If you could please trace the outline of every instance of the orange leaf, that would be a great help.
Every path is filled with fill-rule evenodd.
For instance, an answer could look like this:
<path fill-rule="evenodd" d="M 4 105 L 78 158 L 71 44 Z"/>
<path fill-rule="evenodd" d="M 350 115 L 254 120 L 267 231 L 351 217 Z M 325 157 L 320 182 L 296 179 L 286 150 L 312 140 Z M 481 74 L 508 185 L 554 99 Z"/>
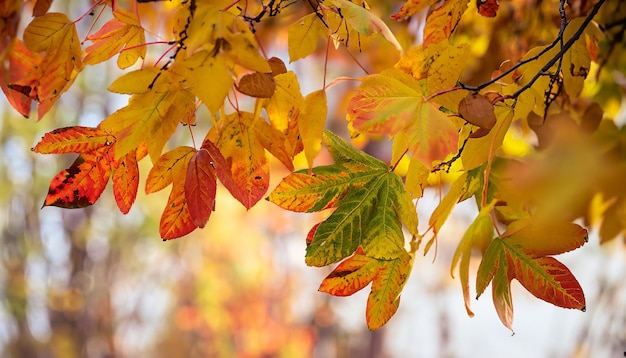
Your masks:
<path fill-rule="evenodd" d="M 37 99 L 37 94 L 38 80 L 41 75 L 40 72 L 41 57 L 39 53 L 34 53 L 27 49 L 23 42 L 18 39 L 14 39 L 12 49 L 7 53 L 9 68 L 5 70 L 4 66 L 0 66 L 0 78 L 3 78 L 0 82 L 2 89 L 5 94 L 8 101 L 19 113 L 25 117 L 29 117 L 31 110 L 31 101 Z"/>
<path fill-rule="evenodd" d="M 528 262 L 522 255 L 510 255 L 515 272 L 515 278 L 531 293 L 538 298 L 560 307 L 585 310 L 585 299 L 583 291 L 579 283 L 569 269 L 559 261 L 551 257 L 541 257 Z"/>
<path fill-rule="evenodd" d="M 118 53 L 120 54 L 117 61 L 119 68 L 124 69 L 134 64 L 140 58 L 144 58 L 146 54 L 145 38 L 144 31 L 140 24 L 136 14 L 125 10 L 114 10 L 113 14 L 115 18 L 104 24 L 98 31 L 86 38 L 94 43 L 85 49 L 84 64 L 94 64 L 106 61 Z"/>
<path fill-rule="evenodd" d="M 186 166 L 194 153 L 195 155 L 195 149 L 187 146 L 179 146 L 168 152 L 161 155 L 150 171 L 147 178 L 145 192 L 148 194 L 162 190 L 174 181 L 178 173 L 184 173 L 183 177 L 184 178 L 186 174 Z M 184 166 L 185 170 L 184 172 L 179 167 Z"/>
<path fill-rule="evenodd" d="M 50 13 L 36 18 L 26 27 L 23 37 L 26 47 L 33 52 L 45 52 L 40 67 L 42 71 L 37 89 L 37 98 L 39 101 L 38 120 L 44 116 L 62 93 L 67 89 L 77 74 L 82 68 L 82 52 L 75 24 L 65 14 L 57 13 Z"/>
<path fill-rule="evenodd" d="M 106 132 L 96 128 L 77 126 L 69 127 L 59 128 L 45 134 L 41 140 L 33 149 L 34 152 L 45 154 L 82 153 L 90 151 L 101 147 L 110 145 L 115 139 Z"/>
<path fill-rule="evenodd" d="M 191 216 L 187 202 L 185 198 L 184 187 L 182 184 L 174 184 L 164 211 L 161 217 L 160 224 L 160 234 L 163 239 L 166 240 L 174 239 L 185 235 L 195 230 L 196 226 Z"/>
<path fill-rule="evenodd" d="M 220 122 L 220 128 L 213 127 L 209 135 L 210 139 L 214 141 L 226 160 L 230 165 L 230 171 L 236 185 L 243 194 L 240 200 L 245 207 L 249 209 L 261 199 L 268 189 L 269 183 L 269 165 L 265 151 L 262 144 L 252 129 L 253 121 L 262 119 L 256 118 L 252 113 L 244 112 L 235 112 L 224 117 Z"/>
<path fill-rule="evenodd" d="M 437 3 L 439 0 L 409 0 L 404 4 L 403 4 L 399 12 L 390 16 L 392 18 L 399 21 L 407 18 L 425 9 L 431 5 Z"/>
<path fill-rule="evenodd" d="M 190 159 L 184 186 L 185 198 L 194 224 L 198 227 L 203 228 L 210 216 L 211 212 L 215 210 L 216 184 L 216 174 L 210 154 L 205 150 L 200 150 Z"/>
<path fill-rule="evenodd" d="M 449 38 L 455 30 L 461 18 L 462 14 L 466 11 L 469 0 L 446 0 L 443 4 L 428 15 L 424 31 L 424 35 L 423 46 L 426 47 L 431 44 L 435 44 Z"/>
<path fill-rule="evenodd" d="M 114 196 L 117 206 L 123 214 L 127 214 L 130 210 L 136 198 L 139 184 L 139 172 L 137 155 L 135 149 L 118 161 L 113 161 L 112 165 L 114 171 L 112 179 Z"/>
<path fill-rule="evenodd" d="M 336 296 L 347 296 L 351 295 L 367 286 L 373 280 L 377 273 L 379 268 L 377 260 L 369 258 L 365 255 L 363 249 L 360 245 L 353 255 L 349 257 L 339 264 L 322 282 L 318 290 Z"/>
<path fill-rule="evenodd" d="M 68 169 L 65 169 L 58 173 L 51 181 L 48 194 L 45 199 L 43 206 L 55 206 L 65 208 L 80 208 L 92 205 L 96 202 L 105 188 L 109 179 L 111 172 L 111 168 L 109 160 L 109 151 L 112 147 L 104 146 L 97 149 L 81 154 Z"/>

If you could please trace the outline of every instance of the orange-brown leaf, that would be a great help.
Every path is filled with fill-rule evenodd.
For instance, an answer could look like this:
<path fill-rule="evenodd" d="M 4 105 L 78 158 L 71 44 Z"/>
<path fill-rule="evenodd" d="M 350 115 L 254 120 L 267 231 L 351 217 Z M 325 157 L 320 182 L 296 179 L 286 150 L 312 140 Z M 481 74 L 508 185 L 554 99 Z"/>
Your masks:
<path fill-rule="evenodd" d="M 32 150 L 38 153 L 47 154 L 82 153 L 87 152 L 101 147 L 110 145 L 115 139 L 104 131 L 97 128 L 78 126 L 59 128 L 45 134 Z"/>
<path fill-rule="evenodd" d="M 81 154 L 70 167 L 59 172 L 51 181 L 48 194 L 45 199 L 43 206 L 55 206 L 65 208 L 80 208 L 92 205 L 96 202 L 107 185 L 111 172 L 111 168 L 109 160 L 109 153 L 110 147 L 104 146 L 92 151 Z"/>
<path fill-rule="evenodd" d="M 276 83 L 271 74 L 267 73 L 254 72 L 242 76 L 237 86 L 238 91 L 249 96 L 259 98 L 270 98 L 273 94 L 276 88 Z"/>
<path fill-rule="evenodd" d="M 470 94 L 461 100 L 458 107 L 458 112 L 464 120 L 480 128 L 489 129 L 493 128 L 497 121 L 494 111 L 494 107 L 488 99 L 479 94 Z"/>
<path fill-rule="evenodd" d="M 193 223 L 198 227 L 203 228 L 212 213 L 215 209 L 216 185 L 216 174 L 210 154 L 205 150 L 199 150 L 190 160 L 184 185 L 185 197 Z"/>
<path fill-rule="evenodd" d="M 137 155 L 136 151 L 133 150 L 118 161 L 112 161 L 114 171 L 112 178 L 114 198 L 119 209 L 123 214 L 127 214 L 130 210 L 136 198 L 139 184 L 139 172 Z"/>
<path fill-rule="evenodd" d="M 374 278 L 378 272 L 379 268 L 377 260 L 367 257 L 364 252 L 360 245 L 353 255 L 349 257 L 339 264 L 322 282 L 318 290 L 336 296 L 348 296 L 354 294 L 368 285 Z"/>

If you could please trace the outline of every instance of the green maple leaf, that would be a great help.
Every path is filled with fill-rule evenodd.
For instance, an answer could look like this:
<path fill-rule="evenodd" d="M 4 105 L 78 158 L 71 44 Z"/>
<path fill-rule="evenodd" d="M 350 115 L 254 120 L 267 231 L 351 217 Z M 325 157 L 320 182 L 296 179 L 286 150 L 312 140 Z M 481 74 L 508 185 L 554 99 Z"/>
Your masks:
<path fill-rule="evenodd" d="M 397 258 L 405 251 L 402 224 L 406 226 L 411 234 L 417 235 L 417 217 L 413 205 L 400 177 L 391 171 L 387 164 L 354 148 L 338 137 L 327 130 L 324 134 L 324 142 L 336 162 L 332 165 L 313 168 L 311 176 L 302 171 L 287 176 L 269 196 L 269 200 L 285 209 L 301 212 L 312 212 L 335 207 L 334 212 L 324 221 L 317 226 L 311 244 L 307 247 L 306 264 L 313 266 L 323 266 L 339 261 L 353 254 L 358 247 L 362 246 L 366 255 L 374 259 L 389 260 Z"/>

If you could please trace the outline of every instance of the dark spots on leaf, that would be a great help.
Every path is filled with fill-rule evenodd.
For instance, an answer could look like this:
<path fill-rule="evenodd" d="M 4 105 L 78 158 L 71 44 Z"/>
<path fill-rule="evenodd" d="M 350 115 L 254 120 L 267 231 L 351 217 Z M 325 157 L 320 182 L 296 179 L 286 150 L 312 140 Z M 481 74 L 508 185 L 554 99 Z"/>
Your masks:
<path fill-rule="evenodd" d="M 345 271 L 334 271 L 330 274 L 329 274 L 327 278 L 339 278 L 347 276 L 355 272 L 355 270 L 347 270 Z"/>
<path fill-rule="evenodd" d="M 582 312 L 586 312 L 586 306 L 583 306 L 581 309 Z"/>
<path fill-rule="evenodd" d="M 262 177 L 257 175 L 257 177 L 256 175 L 254 179 L 257 180 L 262 180 Z"/>

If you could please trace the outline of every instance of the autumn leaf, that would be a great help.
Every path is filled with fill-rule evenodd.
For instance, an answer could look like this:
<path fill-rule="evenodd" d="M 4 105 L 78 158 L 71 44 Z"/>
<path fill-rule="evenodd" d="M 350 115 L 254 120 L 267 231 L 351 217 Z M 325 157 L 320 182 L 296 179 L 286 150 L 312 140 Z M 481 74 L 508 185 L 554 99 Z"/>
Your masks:
<path fill-rule="evenodd" d="M 82 52 L 75 24 L 63 13 L 48 13 L 42 16 L 37 17 L 27 26 L 24 32 L 24 43 L 29 50 L 36 53 L 44 53 L 40 64 L 41 72 L 36 89 L 36 97 L 39 102 L 38 113 L 38 119 L 42 118 L 49 110 L 59 97 L 71 84 L 77 74 L 82 68 Z"/>
<path fill-rule="evenodd" d="M 288 33 L 288 50 L 290 61 L 290 63 L 308 56 L 315 51 L 320 37 L 327 36 L 329 32 L 329 30 L 315 12 L 310 14 L 306 15 L 289 26 Z"/>
<path fill-rule="evenodd" d="M 146 193 L 151 193 L 159 191 L 172 184 L 172 188 L 166 205 L 161 217 L 159 228 L 161 237 L 166 240 L 178 238 L 187 234 L 194 230 L 197 226 L 192 218 L 186 198 L 185 191 L 185 183 L 187 178 L 189 163 L 196 153 L 194 148 L 183 146 L 179 146 L 170 151 L 165 153 L 159 157 L 150 171 L 146 180 Z"/>
<path fill-rule="evenodd" d="M 122 9 L 113 10 L 114 18 L 102 26 L 99 30 L 86 38 L 94 43 L 85 49 L 85 54 L 84 63 L 92 65 L 98 63 L 106 61 L 118 53 L 119 55 L 117 62 L 119 68 L 124 69 L 132 65 L 140 58 L 145 58 L 146 52 L 144 29 L 142 27 L 136 14 Z"/>
<path fill-rule="evenodd" d="M 285 131 L 288 127 L 290 122 L 299 118 L 300 114 L 304 107 L 304 98 L 301 93 L 299 84 L 296 76 L 293 70 L 289 72 L 275 76 L 276 85 L 276 89 L 273 96 L 269 99 L 265 107 L 270 121 L 273 127 L 281 131 Z"/>
<path fill-rule="evenodd" d="M 407 18 L 417 13 L 438 2 L 437 0 L 409 0 L 404 4 L 403 4 L 400 10 L 396 13 L 390 16 L 394 19 L 399 21 Z"/>
<path fill-rule="evenodd" d="M 409 148 L 415 157 L 421 160 L 427 167 L 431 167 L 434 160 L 442 160 L 457 150 L 457 144 L 458 132 L 456 127 L 446 115 L 439 111 L 438 107 L 431 103 L 424 103 L 422 90 L 418 82 L 404 72 L 395 69 L 391 69 L 378 74 L 365 77 L 357 92 L 348 105 L 348 119 L 356 131 L 376 134 L 399 135 L 396 140 L 401 141 L 405 148 Z"/>
<path fill-rule="evenodd" d="M 403 187 L 401 178 L 397 174 L 390 172 L 388 166 L 379 160 L 358 151 L 327 130 L 324 135 L 324 141 L 335 161 L 333 165 L 313 168 L 310 176 L 302 172 L 296 172 L 286 177 L 269 196 L 269 200 L 283 208 L 294 211 L 307 212 L 319 211 L 331 207 L 336 208 L 330 216 L 317 227 L 312 242 L 307 248 L 306 261 L 308 265 L 321 266 L 336 262 L 349 256 L 361 245 L 368 256 L 376 259 L 387 260 L 397 258 L 400 252 L 404 252 L 404 237 L 401 224 L 405 224 L 411 233 L 417 234 L 417 216 L 409 197 Z"/>
<path fill-rule="evenodd" d="M 158 84 L 159 88 L 154 87 L 144 92 L 134 94 L 130 99 L 128 105 L 113 113 L 100 124 L 101 128 L 111 133 L 116 138 L 115 151 L 116 158 L 122 157 L 145 141 L 148 145 L 147 149 L 153 163 L 160 157 L 163 147 L 175 130 L 179 122 L 188 124 L 193 123 L 195 116 L 195 97 L 189 90 L 180 88 L 176 81 L 176 76 L 164 70 L 152 80 Z M 115 89 L 125 93 L 140 88 L 132 81 L 137 75 L 130 77 L 119 79 L 113 84 Z M 161 91 L 159 87 L 167 84 L 171 86 L 165 91 Z M 154 70 L 144 70 L 149 74 L 154 73 Z"/>
<path fill-rule="evenodd" d="M 524 223 L 510 226 L 511 237 L 494 239 L 485 252 L 478 270 L 476 284 L 477 296 L 480 296 L 489 283 L 492 282 L 494 304 L 500 318 L 504 325 L 511 329 L 513 317 L 513 309 L 510 288 L 510 281 L 515 278 L 531 293 L 538 298 L 560 307 L 585 310 L 585 300 L 583 291 L 573 274 L 559 261 L 548 255 L 555 254 L 570 250 L 582 245 L 586 237 L 586 231 L 575 224 L 569 225 L 565 223 L 556 225 L 552 230 L 547 232 L 545 240 L 535 237 L 529 238 L 529 234 L 545 224 Z M 572 235 L 564 243 L 554 244 L 551 239 Z M 515 238 L 517 234 L 521 235 Z"/>
<path fill-rule="evenodd" d="M 51 181 L 48 193 L 45 199 L 43 206 L 55 206 L 65 208 L 82 208 L 92 205 L 97 201 L 107 185 L 111 172 L 111 168 L 109 155 L 110 146 L 103 146 L 82 154 L 81 153 L 70 167 L 59 172 Z"/>
<path fill-rule="evenodd" d="M 431 44 L 435 44 L 449 38 L 456 29 L 460 21 L 462 14 L 466 11 L 469 0 L 446 0 L 443 4 L 433 11 L 427 18 L 424 30 L 424 35 L 423 46 L 426 47 Z"/>
<path fill-rule="evenodd" d="M 273 94 L 276 88 L 276 84 L 271 74 L 255 72 L 253 73 L 247 74 L 241 77 L 237 86 L 238 91 L 249 96 L 259 98 L 270 98 Z"/>
<path fill-rule="evenodd" d="M 139 185 L 139 175 L 138 160 L 136 150 L 133 150 L 119 160 L 114 160 L 112 157 L 112 164 L 113 174 L 112 178 L 114 198 L 118 207 L 123 214 L 127 214 L 130 210 L 136 198 Z"/>
<path fill-rule="evenodd" d="M 234 182 L 243 194 L 241 202 L 248 209 L 255 205 L 267 191 L 269 186 L 269 164 L 265 149 L 253 129 L 253 123 L 261 118 L 255 118 L 252 113 L 244 112 L 235 112 L 221 119 L 219 128 L 214 127 L 209 134 L 209 138 L 214 142 L 229 164 Z"/>
<path fill-rule="evenodd" d="M 305 102 L 304 111 L 298 121 L 299 131 L 304 147 L 304 152 L 310 169 L 313 165 L 313 161 L 321 149 L 322 137 L 328 111 L 327 104 L 326 93 L 323 89 L 310 94 L 305 97 Z"/>
<path fill-rule="evenodd" d="M 16 39 L 7 55 L 8 59 L 8 70 L 4 66 L 0 66 L 0 85 L 9 103 L 23 116 L 27 118 L 30 116 L 32 100 L 37 100 L 37 91 L 39 76 L 40 78 L 41 57 L 39 53 L 34 53 L 27 49 L 23 42 L 18 39 Z"/>
<path fill-rule="evenodd" d="M 493 209 L 495 201 L 490 204 L 482 208 L 478 215 L 467 229 L 462 238 L 454 254 L 451 265 L 451 276 L 454 277 L 454 271 L 457 265 L 459 265 L 460 280 L 463 293 L 466 311 L 471 318 L 475 315 L 471 310 L 469 287 L 469 267 L 472 249 L 481 247 L 484 251 L 488 246 L 493 237 L 493 224 L 489 215 Z"/>
<path fill-rule="evenodd" d="M 185 199 L 187 203 L 190 215 L 194 224 L 202 229 L 215 209 L 215 199 L 217 187 L 216 184 L 216 173 L 212 163 L 210 154 L 205 150 L 201 149 L 192 156 L 189 162 L 184 185 Z"/>
<path fill-rule="evenodd" d="M 360 245 L 353 255 L 343 261 L 322 281 L 319 290 L 336 296 L 349 296 L 359 291 L 372 282 L 371 291 L 368 298 L 366 309 L 366 320 L 369 329 L 374 330 L 383 326 L 395 313 L 399 306 L 400 294 L 407 280 L 412 268 L 412 257 L 406 252 L 401 253 L 399 257 L 393 260 L 379 260 L 367 256 Z"/>

